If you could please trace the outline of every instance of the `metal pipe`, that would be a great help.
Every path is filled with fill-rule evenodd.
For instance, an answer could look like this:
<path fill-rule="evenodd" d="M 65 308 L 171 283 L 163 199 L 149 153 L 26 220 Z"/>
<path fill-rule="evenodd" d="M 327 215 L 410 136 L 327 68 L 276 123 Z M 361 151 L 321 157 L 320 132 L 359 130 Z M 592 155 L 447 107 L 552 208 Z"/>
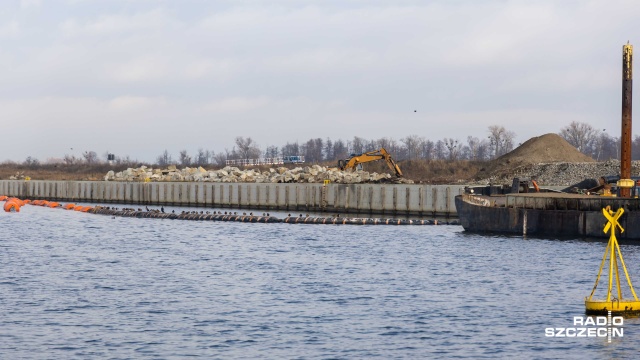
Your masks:
<path fill-rule="evenodd" d="M 627 43 L 623 48 L 622 96 L 622 114 L 621 137 L 620 173 L 621 181 L 631 179 L 631 157 L 632 135 L 632 69 L 633 47 Z M 631 193 L 631 189 L 626 184 L 620 187 L 620 197 L 630 197 Z"/>

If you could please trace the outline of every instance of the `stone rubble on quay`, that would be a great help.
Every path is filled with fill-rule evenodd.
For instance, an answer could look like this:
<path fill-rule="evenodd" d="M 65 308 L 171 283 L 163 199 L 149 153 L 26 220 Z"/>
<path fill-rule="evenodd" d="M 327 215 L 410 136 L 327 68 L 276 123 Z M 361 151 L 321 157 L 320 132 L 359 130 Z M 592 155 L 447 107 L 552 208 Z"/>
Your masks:
<path fill-rule="evenodd" d="M 180 170 L 174 165 L 170 165 L 165 169 L 144 167 L 132 168 L 119 172 L 109 171 L 104 178 L 105 181 L 127 181 L 132 182 L 136 181 L 167 182 L 210 182 L 233 183 L 239 182 L 256 183 L 323 183 L 326 179 L 333 183 L 349 184 L 386 182 L 401 183 L 412 183 L 414 181 L 395 177 L 387 173 L 380 174 L 375 172 L 370 173 L 362 170 L 350 171 L 342 171 L 317 165 L 298 167 L 291 169 L 284 167 L 273 168 L 263 171 L 256 169 L 246 169 L 242 170 L 236 167 L 227 166 L 219 170 L 207 170 L 201 167 L 194 168 L 186 167 Z"/>
<path fill-rule="evenodd" d="M 594 183 L 599 177 L 613 176 L 618 175 L 620 171 L 620 161 L 613 159 L 612 160 L 596 162 L 583 162 L 575 163 L 563 162 L 531 164 L 507 170 L 495 175 L 491 178 L 483 179 L 476 182 L 480 184 L 510 184 L 515 177 L 536 179 L 540 185 L 555 186 L 571 186 L 579 183 L 587 179 L 592 179 Z M 640 173 L 640 161 L 632 161 L 632 176 L 638 176 Z"/>

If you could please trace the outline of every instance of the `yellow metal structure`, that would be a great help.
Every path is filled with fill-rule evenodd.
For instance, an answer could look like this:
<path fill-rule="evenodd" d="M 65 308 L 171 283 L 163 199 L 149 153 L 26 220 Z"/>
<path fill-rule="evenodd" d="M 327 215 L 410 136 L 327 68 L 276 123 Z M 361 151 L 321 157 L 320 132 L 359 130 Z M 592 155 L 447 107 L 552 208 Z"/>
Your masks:
<path fill-rule="evenodd" d="M 617 227 L 621 233 L 625 231 L 618 221 L 624 212 L 624 208 L 619 208 L 615 213 L 608 207 L 602 210 L 605 217 L 608 221 L 604 228 L 604 233 L 611 232 L 610 238 L 602 260 L 600 268 L 594 286 L 590 295 L 585 298 L 585 306 L 587 314 L 606 314 L 609 310 L 613 313 L 640 313 L 640 303 L 634 290 L 621 253 L 615 233 Z M 605 300 L 593 300 L 593 296 L 596 290 L 603 269 L 607 258 L 609 259 L 608 286 L 607 296 Z M 618 259 L 622 266 L 633 300 L 623 299 L 619 270 Z M 616 285 L 617 297 L 612 294 L 614 281 Z"/>
<path fill-rule="evenodd" d="M 635 186 L 635 181 L 631 179 L 621 179 L 617 181 L 617 186 L 620 187 L 627 188 L 631 188 Z"/>
<path fill-rule="evenodd" d="M 373 151 L 364 153 L 359 155 L 355 155 L 345 160 L 340 160 L 338 163 L 338 167 L 342 170 L 350 170 L 355 169 L 357 165 L 368 162 L 381 160 L 385 160 L 390 169 L 395 172 L 396 177 L 402 177 L 403 174 L 399 167 L 392 158 L 390 154 L 383 148 Z"/>

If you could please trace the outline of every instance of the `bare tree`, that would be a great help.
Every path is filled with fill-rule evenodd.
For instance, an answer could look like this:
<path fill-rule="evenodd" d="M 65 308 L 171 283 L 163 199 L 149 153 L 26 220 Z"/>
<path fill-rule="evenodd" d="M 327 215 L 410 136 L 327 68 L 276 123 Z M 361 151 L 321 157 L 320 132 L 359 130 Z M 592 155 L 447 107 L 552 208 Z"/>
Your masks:
<path fill-rule="evenodd" d="M 79 159 L 74 156 L 75 155 L 65 154 L 63 160 L 66 165 L 72 165 L 76 164 L 80 162 L 80 159 Z"/>
<path fill-rule="evenodd" d="M 288 143 L 284 146 L 281 148 L 282 156 L 294 156 L 301 155 L 300 147 L 297 141 L 294 143 Z"/>
<path fill-rule="evenodd" d="M 166 166 L 173 163 L 173 161 L 172 157 L 169 153 L 168 150 L 165 149 L 163 153 L 157 157 L 156 162 L 159 166 Z"/>
<path fill-rule="evenodd" d="M 367 151 L 368 150 L 364 148 L 367 142 L 366 139 L 356 136 L 355 135 L 353 139 L 351 142 L 350 152 L 353 153 L 357 154 L 361 154 Z"/>
<path fill-rule="evenodd" d="M 98 163 L 98 156 L 96 152 L 94 151 L 87 151 L 83 152 L 83 157 L 86 163 L 89 164 L 93 164 Z"/>
<path fill-rule="evenodd" d="M 187 166 L 191 165 L 191 156 L 188 155 L 187 150 L 181 150 L 179 154 L 179 161 L 182 166 Z"/>
<path fill-rule="evenodd" d="M 229 153 L 228 151 L 223 152 L 225 153 L 220 152 L 216 154 L 212 157 L 212 163 L 220 167 L 224 167 L 226 164 L 226 160 L 228 159 Z"/>
<path fill-rule="evenodd" d="M 467 138 L 467 146 L 468 154 L 467 158 L 471 160 L 477 160 L 478 156 L 478 150 L 480 142 L 480 141 L 477 137 L 469 136 Z"/>
<path fill-rule="evenodd" d="M 310 139 L 302 146 L 304 155 L 307 162 L 319 162 L 323 160 L 323 141 L 320 137 L 315 139 Z"/>
<path fill-rule="evenodd" d="M 37 167 L 39 164 L 40 166 L 40 161 L 36 158 L 29 156 L 28 156 L 23 163 L 25 166 L 32 167 Z"/>
<path fill-rule="evenodd" d="M 491 155 L 491 151 L 489 143 L 485 140 L 483 139 L 479 144 L 477 150 L 477 159 L 475 160 L 486 160 L 490 159 Z"/>
<path fill-rule="evenodd" d="M 195 158 L 194 163 L 198 165 L 208 165 L 210 162 L 211 156 L 211 152 L 208 150 L 205 151 L 203 148 L 199 148 L 197 151 Z"/>
<path fill-rule="evenodd" d="M 465 148 L 466 153 L 465 157 L 469 160 L 485 160 L 489 158 L 490 144 L 484 139 L 480 140 L 479 138 L 472 136 L 467 136 L 467 144 Z"/>
<path fill-rule="evenodd" d="M 406 151 L 406 158 L 414 160 L 419 158 L 420 156 L 422 144 L 425 140 L 417 135 L 410 135 L 400 140 L 400 141 L 404 143 Z"/>
<path fill-rule="evenodd" d="M 572 121 L 569 125 L 561 129 L 559 135 L 581 152 L 588 154 L 588 151 L 593 144 L 597 141 L 598 133 L 590 124 Z"/>
<path fill-rule="evenodd" d="M 325 150 L 324 148 L 324 158 L 327 160 L 335 160 L 335 156 L 333 150 L 333 143 L 331 139 L 330 140 L 328 137 L 324 143 Z"/>
<path fill-rule="evenodd" d="M 424 159 L 429 160 L 433 159 L 434 156 L 435 144 L 434 142 L 429 140 L 424 140 L 421 147 L 422 156 Z"/>
<path fill-rule="evenodd" d="M 445 154 L 446 150 L 444 142 L 442 140 L 438 140 L 435 144 L 434 149 L 434 158 L 437 159 L 443 159 L 447 156 Z"/>
<path fill-rule="evenodd" d="M 343 140 L 339 139 L 333 143 L 333 151 L 334 159 L 344 159 L 348 157 L 348 150 L 346 145 Z"/>
<path fill-rule="evenodd" d="M 279 153 L 279 149 L 277 146 L 269 145 L 271 146 L 267 146 L 265 151 L 264 156 L 267 158 L 274 158 L 278 157 Z"/>
<path fill-rule="evenodd" d="M 459 143 L 459 140 L 450 138 L 445 138 L 443 141 L 444 146 L 448 153 L 448 156 L 447 156 L 449 160 L 458 160 L 462 147 L 462 144 Z"/>
<path fill-rule="evenodd" d="M 493 125 L 489 127 L 489 134 L 488 138 L 489 140 L 490 148 L 493 152 L 494 159 L 509 152 L 513 149 L 513 142 L 515 137 L 515 133 L 511 131 L 507 131 L 503 126 Z"/>
<path fill-rule="evenodd" d="M 620 153 L 620 148 L 621 144 L 620 137 L 612 137 L 604 134 L 601 138 L 603 151 L 601 156 L 603 160 L 608 159 L 619 159 Z"/>
<path fill-rule="evenodd" d="M 238 135 L 235 140 L 237 148 L 237 154 L 239 158 L 246 159 L 256 159 L 260 157 L 261 153 L 259 148 L 253 139 L 249 137 L 245 138 Z"/>

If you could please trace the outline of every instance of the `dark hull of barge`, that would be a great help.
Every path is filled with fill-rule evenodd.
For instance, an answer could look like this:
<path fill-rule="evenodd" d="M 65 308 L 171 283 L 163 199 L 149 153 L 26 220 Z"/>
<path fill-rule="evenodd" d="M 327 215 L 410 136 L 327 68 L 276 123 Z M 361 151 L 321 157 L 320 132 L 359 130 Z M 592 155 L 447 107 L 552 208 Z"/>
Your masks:
<path fill-rule="evenodd" d="M 640 240 L 640 200 L 635 198 L 625 198 L 583 195 L 563 193 L 528 193 L 526 194 L 509 194 L 502 196 L 486 196 L 467 194 L 456 196 L 455 201 L 456 208 L 460 223 L 466 231 L 480 233 L 507 233 L 511 234 L 562 237 L 585 237 L 608 238 L 608 234 L 604 233 L 603 228 L 607 222 L 601 210 L 609 206 L 614 211 L 621 207 L 626 210 L 619 222 L 625 231 L 616 235 L 620 239 Z"/>

